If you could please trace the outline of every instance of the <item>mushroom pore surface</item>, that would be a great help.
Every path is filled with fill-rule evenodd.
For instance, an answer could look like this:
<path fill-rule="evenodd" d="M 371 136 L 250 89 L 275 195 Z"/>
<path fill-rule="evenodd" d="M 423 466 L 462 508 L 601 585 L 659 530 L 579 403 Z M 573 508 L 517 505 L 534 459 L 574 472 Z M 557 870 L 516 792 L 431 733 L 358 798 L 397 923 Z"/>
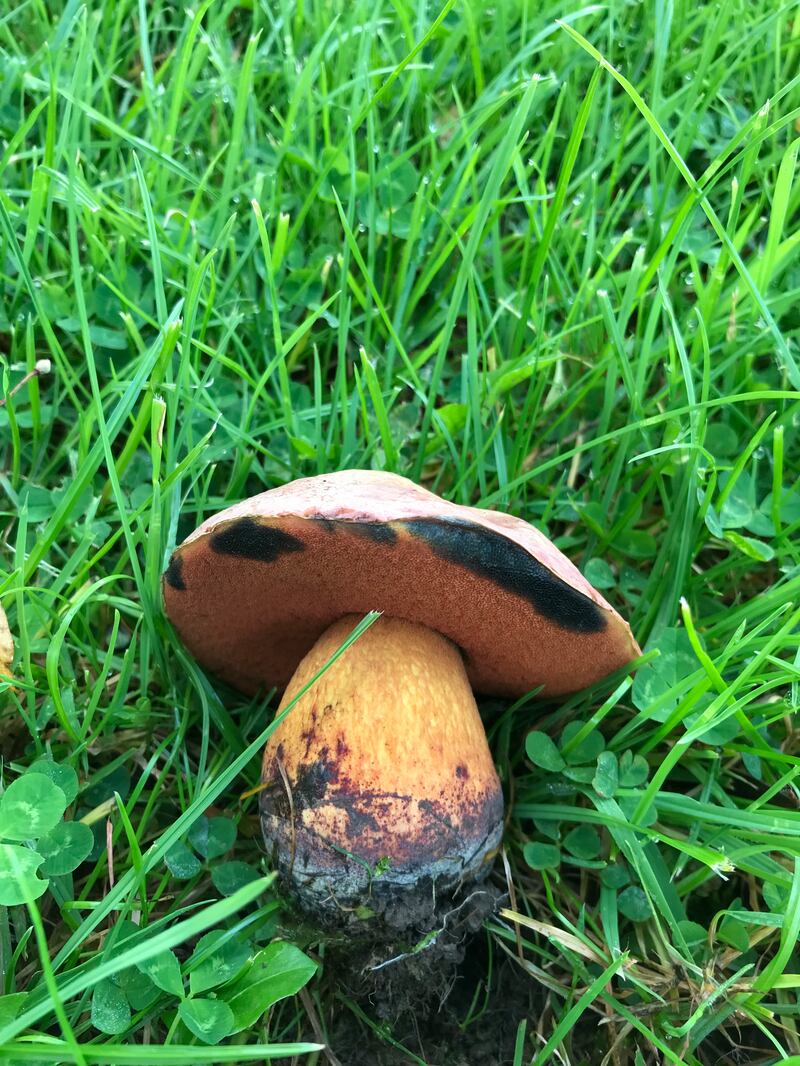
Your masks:
<path fill-rule="evenodd" d="M 484 875 L 502 835 L 503 805 L 501 788 L 459 649 L 448 639 L 422 625 L 384 616 L 372 624 L 298 701 L 270 738 L 264 754 L 261 814 L 264 837 L 281 872 L 301 905 L 321 918 L 341 919 L 342 912 L 363 905 L 379 911 L 400 896 L 412 922 L 415 896 L 422 903 Z M 279 714 L 336 652 L 360 619 L 348 615 L 329 627 L 298 666 L 280 704 Z"/>

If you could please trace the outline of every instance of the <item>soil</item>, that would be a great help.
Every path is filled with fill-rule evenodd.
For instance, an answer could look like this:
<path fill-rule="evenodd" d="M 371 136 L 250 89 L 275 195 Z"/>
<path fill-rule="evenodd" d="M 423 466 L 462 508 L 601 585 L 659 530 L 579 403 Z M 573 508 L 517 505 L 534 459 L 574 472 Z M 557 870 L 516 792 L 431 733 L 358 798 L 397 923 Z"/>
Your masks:
<path fill-rule="evenodd" d="M 474 887 L 462 900 L 447 899 L 435 905 L 429 902 L 429 913 L 420 921 L 418 900 L 409 902 L 398 896 L 381 914 L 382 930 L 392 922 L 401 933 L 396 941 L 362 942 L 349 941 L 346 945 L 332 947 L 327 954 L 328 966 L 339 976 L 339 988 L 358 1002 L 368 1002 L 372 1017 L 391 1024 L 406 1014 L 416 1018 L 447 1001 L 451 990 L 465 964 L 471 943 L 485 921 L 499 905 L 501 898 L 499 891 L 490 886 Z M 411 915 L 418 922 L 409 929 Z"/>
<path fill-rule="evenodd" d="M 330 1032 L 330 1046 L 342 1066 L 405 1066 L 420 1059 L 428 1066 L 505 1066 L 513 1063 L 517 1029 L 521 1019 L 535 1017 L 541 991 L 532 981 L 520 980 L 519 970 L 504 959 L 490 979 L 487 997 L 488 953 L 485 938 L 477 938 L 471 943 L 464 962 L 449 974 L 449 987 L 429 987 L 427 999 L 413 1011 L 407 1008 L 386 1019 L 391 1037 L 407 1051 L 401 1050 L 382 1040 L 352 1012 L 344 1008 L 338 1013 Z M 372 995 L 362 1006 L 374 1018 L 390 1009 L 391 999 L 380 1000 Z M 471 1006 L 474 1018 L 469 1022 Z"/>
<path fill-rule="evenodd" d="M 472 886 L 465 896 L 434 901 L 430 893 L 409 897 L 391 892 L 373 901 L 374 918 L 365 922 L 343 916 L 345 927 L 323 933 L 317 953 L 322 965 L 317 997 L 305 996 L 305 1031 L 292 1033 L 291 1039 L 326 1043 L 326 1049 L 317 1060 L 321 1066 L 512 1066 L 520 1021 L 527 1020 L 523 1062 L 529 1062 L 538 1044 L 534 1035 L 544 1014 L 548 1036 L 554 1022 L 545 988 L 527 974 L 482 929 L 487 919 L 508 901 L 500 887 L 490 882 Z M 711 1034 L 694 1052 L 705 1066 L 756 1066 L 774 1061 L 774 1049 L 763 1034 L 732 1019 L 726 1027 Z M 598 1066 L 609 1061 L 609 1050 L 616 1031 L 605 1027 L 598 1016 L 588 1012 L 570 1036 L 571 1062 L 576 1066 Z M 637 1048 L 647 1066 L 655 1065 L 657 1052 L 634 1033 L 618 1047 L 613 1062 L 631 1066 Z M 278 1059 L 277 1066 L 297 1066 L 297 1059 Z"/>
<path fill-rule="evenodd" d="M 535 982 L 522 978 L 519 969 L 495 948 L 491 958 L 487 934 L 479 933 L 482 923 L 503 901 L 498 891 L 490 886 L 480 886 L 461 902 L 442 904 L 427 928 L 433 931 L 410 947 L 407 941 L 376 947 L 367 943 L 326 944 L 324 969 L 329 994 L 320 997 L 331 1005 L 331 1015 L 322 1020 L 331 1053 L 341 1066 L 398 1066 L 421 1061 L 427 1066 L 504 1066 L 513 1062 L 517 1028 L 522 1018 L 536 1019 L 544 994 Z M 310 1025 L 302 1039 L 317 1039 Z M 383 1040 L 372 1026 L 383 1029 Z M 371 1027 L 359 1014 L 371 1019 Z M 288 1066 L 289 1060 L 276 1060 Z"/>

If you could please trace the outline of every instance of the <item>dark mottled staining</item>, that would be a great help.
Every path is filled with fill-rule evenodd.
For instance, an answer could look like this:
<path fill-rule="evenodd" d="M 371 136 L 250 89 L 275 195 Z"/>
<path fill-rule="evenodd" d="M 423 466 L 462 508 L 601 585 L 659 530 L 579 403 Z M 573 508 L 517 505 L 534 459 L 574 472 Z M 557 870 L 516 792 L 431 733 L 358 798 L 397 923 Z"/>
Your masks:
<path fill-rule="evenodd" d="M 412 535 L 426 542 L 436 555 L 495 583 L 502 589 L 525 599 L 543 616 L 563 629 L 578 633 L 593 633 L 602 631 L 607 623 L 603 613 L 592 600 L 558 577 L 521 547 L 500 533 L 469 521 L 429 519 L 415 519 L 402 522 Z"/>
<path fill-rule="evenodd" d="M 326 533 L 331 533 L 335 532 L 337 523 L 333 520 L 321 514 L 309 515 L 306 520 L 315 522 Z"/>
<path fill-rule="evenodd" d="M 347 521 L 342 523 L 343 527 L 358 536 L 378 544 L 393 545 L 397 542 L 397 533 L 388 523 L 380 522 Z"/>
<path fill-rule="evenodd" d="M 308 515 L 305 520 L 315 523 L 324 533 L 351 533 L 361 538 L 378 544 L 391 545 L 395 544 L 397 540 L 397 533 L 389 523 L 376 521 L 366 521 L 343 519 L 332 519 L 321 514 Z"/>
<path fill-rule="evenodd" d="M 460 779 L 466 779 L 470 776 L 467 768 L 464 764 L 460 764 L 455 767 L 455 776 Z"/>
<path fill-rule="evenodd" d="M 164 576 L 166 583 L 172 588 L 176 590 L 183 591 L 187 590 L 183 574 L 183 557 L 176 552 L 172 556 Z"/>
<path fill-rule="evenodd" d="M 323 747 L 316 760 L 301 767 L 293 784 L 294 802 L 295 809 L 301 810 L 307 808 L 312 808 L 325 800 L 330 786 L 337 783 L 339 776 L 338 768 L 334 760 L 330 759 L 328 747 Z"/>
<path fill-rule="evenodd" d="M 261 562 L 273 562 L 284 554 L 303 551 L 305 547 L 304 542 L 276 526 L 263 524 L 252 518 L 242 518 L 225 525 L 221 530 L 210 535 L 210 547 L 215 553 L 224 554 Z"/>

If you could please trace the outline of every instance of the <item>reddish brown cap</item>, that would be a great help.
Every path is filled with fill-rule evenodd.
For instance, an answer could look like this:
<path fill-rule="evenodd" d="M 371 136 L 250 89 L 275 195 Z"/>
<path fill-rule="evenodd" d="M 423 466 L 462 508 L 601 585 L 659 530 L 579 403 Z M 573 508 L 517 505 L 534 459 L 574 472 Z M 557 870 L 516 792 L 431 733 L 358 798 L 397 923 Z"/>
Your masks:
<path fill-rule="evenodd" d="M 204 522 L 175 552 L 163 579 L 166 610 L 187 647 L 208 669 L 244 692 L 286 685 L 300 661 L 327 627 L 343 615 L 377 611 L 425 625 L 446 635 L 462 649 L 470 682 L 476 691 L 514 697 L 541 686 L 547 696 L 577 691 L 628 663 L 640 653 L 628 625 L 546 536 L 521 519 L 502 513 L 452 504 L 398 475 L 369 471 L 345 471 L 292 482 L 232 506 Z"/>

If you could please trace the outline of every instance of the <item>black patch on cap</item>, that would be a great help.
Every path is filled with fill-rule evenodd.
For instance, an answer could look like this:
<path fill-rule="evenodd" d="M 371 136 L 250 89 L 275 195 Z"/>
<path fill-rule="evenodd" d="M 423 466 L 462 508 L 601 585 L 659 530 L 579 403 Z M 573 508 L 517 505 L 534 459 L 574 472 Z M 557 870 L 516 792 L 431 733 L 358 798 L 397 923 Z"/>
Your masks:
<path fill-rule="evenodd" d="M 166 582 L 171 588 L 181 591 L 186 591 L 186 586 L 183 574 L 183 558 L 179 553 L 174 553 L 171 558 L 164 576 Z"/>
<path fill-rule="evenodd" d="M 555 575 L 520 546 L 500 533 L 469 521 L 429 519 L 415 519 L 402 522 L 411 534 L 426 542 L 436 555 L 493 582 L 506 591 L 519 596 L 531 603 L 537 612 L 563 629 L 578 633 L 593 633 L 602 631 L 606 625 L 605 613 L 589 598 Z"/>
<path fill-rule="evenodd" d="M 224 528 L 210 536 L 210 547 L 214 552 L 262 562 L 273 562 L 283 554 L 305 550 L 305 543 L 276 526 L 265 525 L 252 518 L 242 518 L 229 524 Z"/>
<path fill-rule="evenodd" d="M 342 523 L 347 529 L 358 536 L 379 544 L 394 545 L 397 540 L 397 533 L 388 523 L 380 522 L 347 521 Z"/>

